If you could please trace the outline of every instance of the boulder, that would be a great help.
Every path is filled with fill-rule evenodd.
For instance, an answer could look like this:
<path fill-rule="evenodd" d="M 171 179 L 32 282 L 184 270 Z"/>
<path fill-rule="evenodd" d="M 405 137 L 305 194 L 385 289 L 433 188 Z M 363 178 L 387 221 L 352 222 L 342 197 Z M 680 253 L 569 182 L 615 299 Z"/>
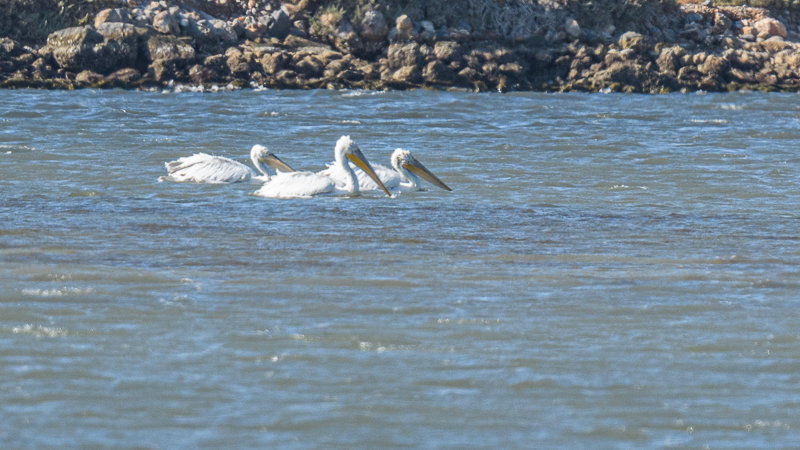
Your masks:
<path fill-rule="evenodd" d="M 176 62 L 172 60 L 157 59 L 148 67 L 148 71 L 147 73 L 148 77 L 163 83 L 171 80 L 177 76 L 178 70 Z"/>
<path fill-rule="evenodd" d="M 648 43 L 646 37 L 641 34 L 631 31 L 629 31 L 621 35 L 618 40 L 618 44 L 621 48 L 626 49 L 630 48 L 637 52 L 642 52 L 646 50 Z"/>
<path fill-rule="evenodd" d="M 295 64 L 295 72 L 308 78 L 315 78 L 321 76 L 325 67 L 322 61 L 311 55 L 305 57 Z"/>
<path fill-rule="evenodd" d="M 761 43 L 763 48 L 770 53 L 777 53 L 785 49 L 789 44 L 785 42 L 783 38 L 779 36 L 772 36 Z"/>
<path fill-rule="evenodd" d="M 389 68 L 398 69 L 402 67 L 419 65 L 425 60 L 419 50 L 419 45 L 415 43 L 404 44 L 399 43 L 389 45 L 387 55 Z"/>
<path fill-rule="evenodd" d="M 647 81 L 647 74 L 642 66 L 629 62 L 616 62 L 607 69 L 596 73 L 594 77 L 595 81 L 604 84 L 618 83 L 627 86 L 631 86 L 638 87 Z"/>
<path fill-rule="evenodd" d="M 88 85 L 95 84 L 103 80 L 104 76 L 98 73 L 88 70 L 84 70 L 77 74 L 75 81 L 84 84 Z"/>
<path fill-rule="evenodd" d="M 115 84 L 128 85 L 137 81 L 141 79 L 142 77 L 141 73 L 137 70 L 133 68 L 126 68 L 117 71 L 113 73 L 106 77 L 106 81 L 107 80 Z"/>
<path fill-rule="evenodd" d="M 405 66 L 393 72 L 392 77 L 392 81 L 404 83 L 415 83 L 419 81 L 421 77 L 421 74 L 419 68 L 415 66 Z"/>
<path fill-rule="evenodd" d="M 46 53 L 50 54 L 59 66 L 71 72 L 81 72 L 87 70 L 103 74 L 107 74 L 124 67 L 132 67 L 136 65 L 139 48 L 138 40 L 141 35 L 148 31 L 129 24 L 108 22 L 101 24 L 98 30 L 94 30 L 90 26 L 68 28 L 54 32 L 48 37 Z"/>
<path fill-rule="evenodd" d="M 0 39 L 0 60 L 6 59 L 10 57 L 17 56 L 22 53 L 22 47 L 19 43 L 9 38 L 5 37 Z"/>
<path fill-rule="evenodd" d="M 425 81 L 434 84 L 451 84 L 455 78 L 453 71 L 446 66 L 440 61 L 433 61 L 428 63 L 423 70 L 422 75 Z"/>
<path fill-rule="evenodd" d="M 271 14 L 271 18 L 267 27 L 266 33 L 271 37 L 273 37 L 282 40 L 286 39 L 289 35 L 291 30 L 292 24 L 290 17 L 282 10 L 276 10 Z"/>
<path fill-rule="evenodd" d="M 132 23 L 132 18 L 127 10 L 120 8 L 116 8 L 114 9 L 106 9 L 99 12 L 95 18 L 94 25 L 96 28 L 105 23 Z"/>
<path fill-rule="evenodd" d="M 577 20 L 571 18 L 567 18 L 565 25 L 565 32 L 570 40 L 578 40 L 583 36 L 583 32 Z"/>
<path fill-rule="evenodd" d="M 206 20 L 200 20 L 198 21 L 191 21 L 185 29 L 186 34 L 194 39 L 194 46 L 200 53 L 215 53 L 218 49 L 221 37 L 225 34 L 225 30 L 221 30 L 214 27 Z"/>
<path fill-rule="evenodd" d="M 698 71 L 704 75 L 715 78 L 720 78 L 726 73 L 729 68 L 729 63 L 725 58 L 714 55 L 708 55 L 702 64 L 698 65 Z"/>
<path fill-rule="evenodd" d="M 243 53 L 239 51 L 227 53 L 226 64 L 229 73 L 236 78 L 249 78 L 251 71 L 249 60 Z"/>
<path fill-rule="evenodd" d="M 370 42 L 374 42 L 383 41 L 387 36 L 389 31 L 385 16 L 380 11 L 370 10 L 365 13 L 360 24 L 360 35 L 363 40 Z"/>
<path fill-rule="evenodd" d="M 189 76 L 192 81 L 197 84 L 200 84 L 212 81 L 218 78 L 218 74 L 213 70 L 200 64 L 196 64 L 189 69 Z"/>
<path fill-rule="evenodd" d="M 461 46 L 458 42 L 452 41 L 440 41 L 435 43 L 434 50 L 433 49 L 436 58 L 444 62 L 448 62 L 455 61 L 461 58 L 462 54 Z"/>
<path fill-rule="evenodd" d="M 80 72 L 86 70 L 96 69 L 97 63 L 97 59 L 95 51 L 95 47 L 102 44 L 105 38 L 90 26 L 85 27 L 75 27 L 59 30 L 49 35 L 47 40 L 47 44 L 52 50 L 52 55 L 56 62 L 60 67 L 72 72 Z"/>
<path fill-rule="evenodd" d="M 178 35 L 180 31 L 178 22 L 172 14 L 168 11 L 162 11 L 154 17 L 152 25 L 154 29 L 163 34 Z"/>
<path fill-rule="evenodd" d="M 787 31 L 785 26 L 780 22 L 772 18 L 764 18 L 754 23 L 753 26 L 759 33 L 766 33 L 772 36 L 779 36 L 783 38 L 787 38 Z"/>
<path fill-rule="evenodd" d="M 681 58 L 685 55 L 685 51 L 680 45 L 667 48 L 663 48 L 656 61 L 656 63 L 660 71 L 673 75 L 676 75 L 681 66 Z"/>
<path fill-rule="evenodd" d="M 153 35 L 147 39 L 145 47 L 145 55 L 149 61 L 154 62 L 158 60 L 167 61 L 172 61 L 178 64 L 183 64 L 195 58 L 195 51 L 193 47 L 187 43 L 173 36 L 165 35 Z"/>
<path fill-rule="evenodd" d="M 274 74 L 284 69 L 289 58 L 283 53 L 274 53 L 272 54 L 264 54 L 259 61 L 263 69 L 266 74 Z"/>

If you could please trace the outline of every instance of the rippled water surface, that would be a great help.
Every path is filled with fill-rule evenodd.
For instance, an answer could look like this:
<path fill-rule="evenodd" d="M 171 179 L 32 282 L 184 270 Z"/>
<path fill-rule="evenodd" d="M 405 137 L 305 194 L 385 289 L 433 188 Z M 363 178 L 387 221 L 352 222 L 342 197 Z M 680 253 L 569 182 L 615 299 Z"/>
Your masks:
<path fill-rule="evenodd" d="M 796 95 L 754 94 L 638 96 L 634 95 L 300 92 L 185 93 L 0 91 L 0 446 L 4 448 L 666 448 L 792 448 L 800 441 L 800 177 L 800 101 Z M 373 163 L 386 164 L 393 148 L 406 147 L 453 189 L 452 194 L 434 187 L 389 198 L 373 194 L 352 198 L 274 200 L 251 196 L 258 184 L 220 185 L 158 183 L 165 162 L 200 150 L 246 161 L 251 145 L 262 142 L 297 169 L 318 170 L 331 160 L 334 141 L 349 133 Z"/>

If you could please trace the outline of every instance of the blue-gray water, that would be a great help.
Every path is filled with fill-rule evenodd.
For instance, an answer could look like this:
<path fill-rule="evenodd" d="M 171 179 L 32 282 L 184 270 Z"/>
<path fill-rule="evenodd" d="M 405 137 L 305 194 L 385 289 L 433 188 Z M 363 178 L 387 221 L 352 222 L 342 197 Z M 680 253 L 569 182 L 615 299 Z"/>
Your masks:
<path fill-rule="evenodd" d="M 0 448 L 632 448 L 792 448 L 800 441 L 800 156 L 800 103 L 796 95 L 764 94 L 638 96 L 634 95 L 297 92 L 184 93 L 3 91 L 0 96 Z M 212 185 L 158 183 L 165 162 L 200 150 L 246 160 L 251 145 L 261 142 L 298 169 L 318 169 L 332 160 L 333 143 L 349 133 L 373 163 L 387 164 L 392 149 L 405 146 L 455 191 L 451 193 L 432 187 L 392 199 L 373 194 L 355 198 L 273 200 L 250 196 L 258 184 Z"/>

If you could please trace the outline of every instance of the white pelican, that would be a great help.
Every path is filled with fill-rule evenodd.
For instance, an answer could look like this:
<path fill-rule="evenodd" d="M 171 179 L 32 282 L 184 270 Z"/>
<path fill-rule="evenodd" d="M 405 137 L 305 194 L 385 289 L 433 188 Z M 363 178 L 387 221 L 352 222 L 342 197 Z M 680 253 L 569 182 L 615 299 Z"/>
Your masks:
<path fill-rule="evenodd" d="M 179 158 L 178 160 L 165 163 L 169 175 L 159 177 L 159 181 L 188 182 L 217 184 L 243 182 L 253 179 L 264 181 L 269 180 L 271 175 L 270 167 L 285 172 L 292 172 L 293 170 L 265 147 L 261 145 L 254 145 L 251 150 L 250 156 L 253 164 L 261 175 L 242 163 L 223 157 L 210 155 L 203 153 L 197 153 L 192 156 Z"/>
<path fill-rule="evenodd" d="M 371 165 L 355 143 L 347 136 L 342 136 L 336 143 L 334 154 L 335 161 L 332 167 L 345 173 L 340 181 L 322 174 L 310 172 L 302 172 L 280 173 L 264 184 L 254 195 L 275 198 L 306 198 L 322 194 L 357 194 L 359 190 L 358 178 L 353 170 L 348 164 L 348 160 L 352 162 L 374 180 L 380 189 L 390 196 L 392 196 L 377 176 Z"/>
<path fill-rule="evenodd" d="M 391 164 L 394 170 L 378 165 L 374 166 L 375 172 L 386 187 L 393 190 L 410 190 L 414 191 L 422 189 L 420 185 L 420 177 L 434 185 L 448 191 L 453 190 L 432 173 L 412 155 L 410 151 L 398 147 L 391 156 Z M 361 170 L 356 170 L 360 190 L 378 190 L 379 186 Z M 319 173 L 341 181 L 345 175 L 344 171 L 334 165 Z"/>

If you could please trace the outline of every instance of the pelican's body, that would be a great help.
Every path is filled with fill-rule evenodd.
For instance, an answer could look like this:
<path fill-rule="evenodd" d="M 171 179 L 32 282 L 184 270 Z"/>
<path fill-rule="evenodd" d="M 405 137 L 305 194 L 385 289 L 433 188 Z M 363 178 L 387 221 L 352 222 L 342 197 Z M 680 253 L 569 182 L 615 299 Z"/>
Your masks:
<path fill-rule="evenodd" d="M 268 181 L 273 174 L 268 167 L 273 167 L 283 171 L 292 171 L 290 167 L 281 161 L 265 147 L 260 145 L 255 145 L 251 150 L 251 160 L 258 172 L 243 164 L 228 158 L 201 153 L 186 157 L 179 158 L 178 160 L 164 163 L 169 175 L 160 177 L 158 181 L 190 182 L 199 183 L 224 184 L 242 182 L 251 180 Z"/>
<path fill-rule="evenodd" d="M 392 153 L 391 160 L 392 169 L 379 165 L 373 167 L 378 177 L 388 189 L 400 191 L 416 191 L 422 189 L 420 179 L 422 177 L 431 183 L 443 189 L 451 191 L 449 187 L 434 175 L 412 155 L 410 151 L 399 148 Z M 351 165 L 357 176 L 360 190 L 367 191 L 380 189 L 378 185 L 362 171 Z M 335 164 L 319 173 L 337 180 L 343 180 L 346 175 L 344 170 Z"/>
<path fill-rule="evenodd" d="M 280 173 L 264 184 L 254 195 L 273 198 L 306 198 L 326 194 L 338 195 L 343 194 L 359 194 L 359 180 L 347 161 L 351 161 L 359 167 L 376 181 L 376 185 L 389 195 L 389 191 L 385 188 L 367 160 L 349 136 L 342 136 L 337 142 L 334 155 L 335 161 L 332 167 L 343 174 L 339 180 L 320 173 L 304 172 Z"/>

